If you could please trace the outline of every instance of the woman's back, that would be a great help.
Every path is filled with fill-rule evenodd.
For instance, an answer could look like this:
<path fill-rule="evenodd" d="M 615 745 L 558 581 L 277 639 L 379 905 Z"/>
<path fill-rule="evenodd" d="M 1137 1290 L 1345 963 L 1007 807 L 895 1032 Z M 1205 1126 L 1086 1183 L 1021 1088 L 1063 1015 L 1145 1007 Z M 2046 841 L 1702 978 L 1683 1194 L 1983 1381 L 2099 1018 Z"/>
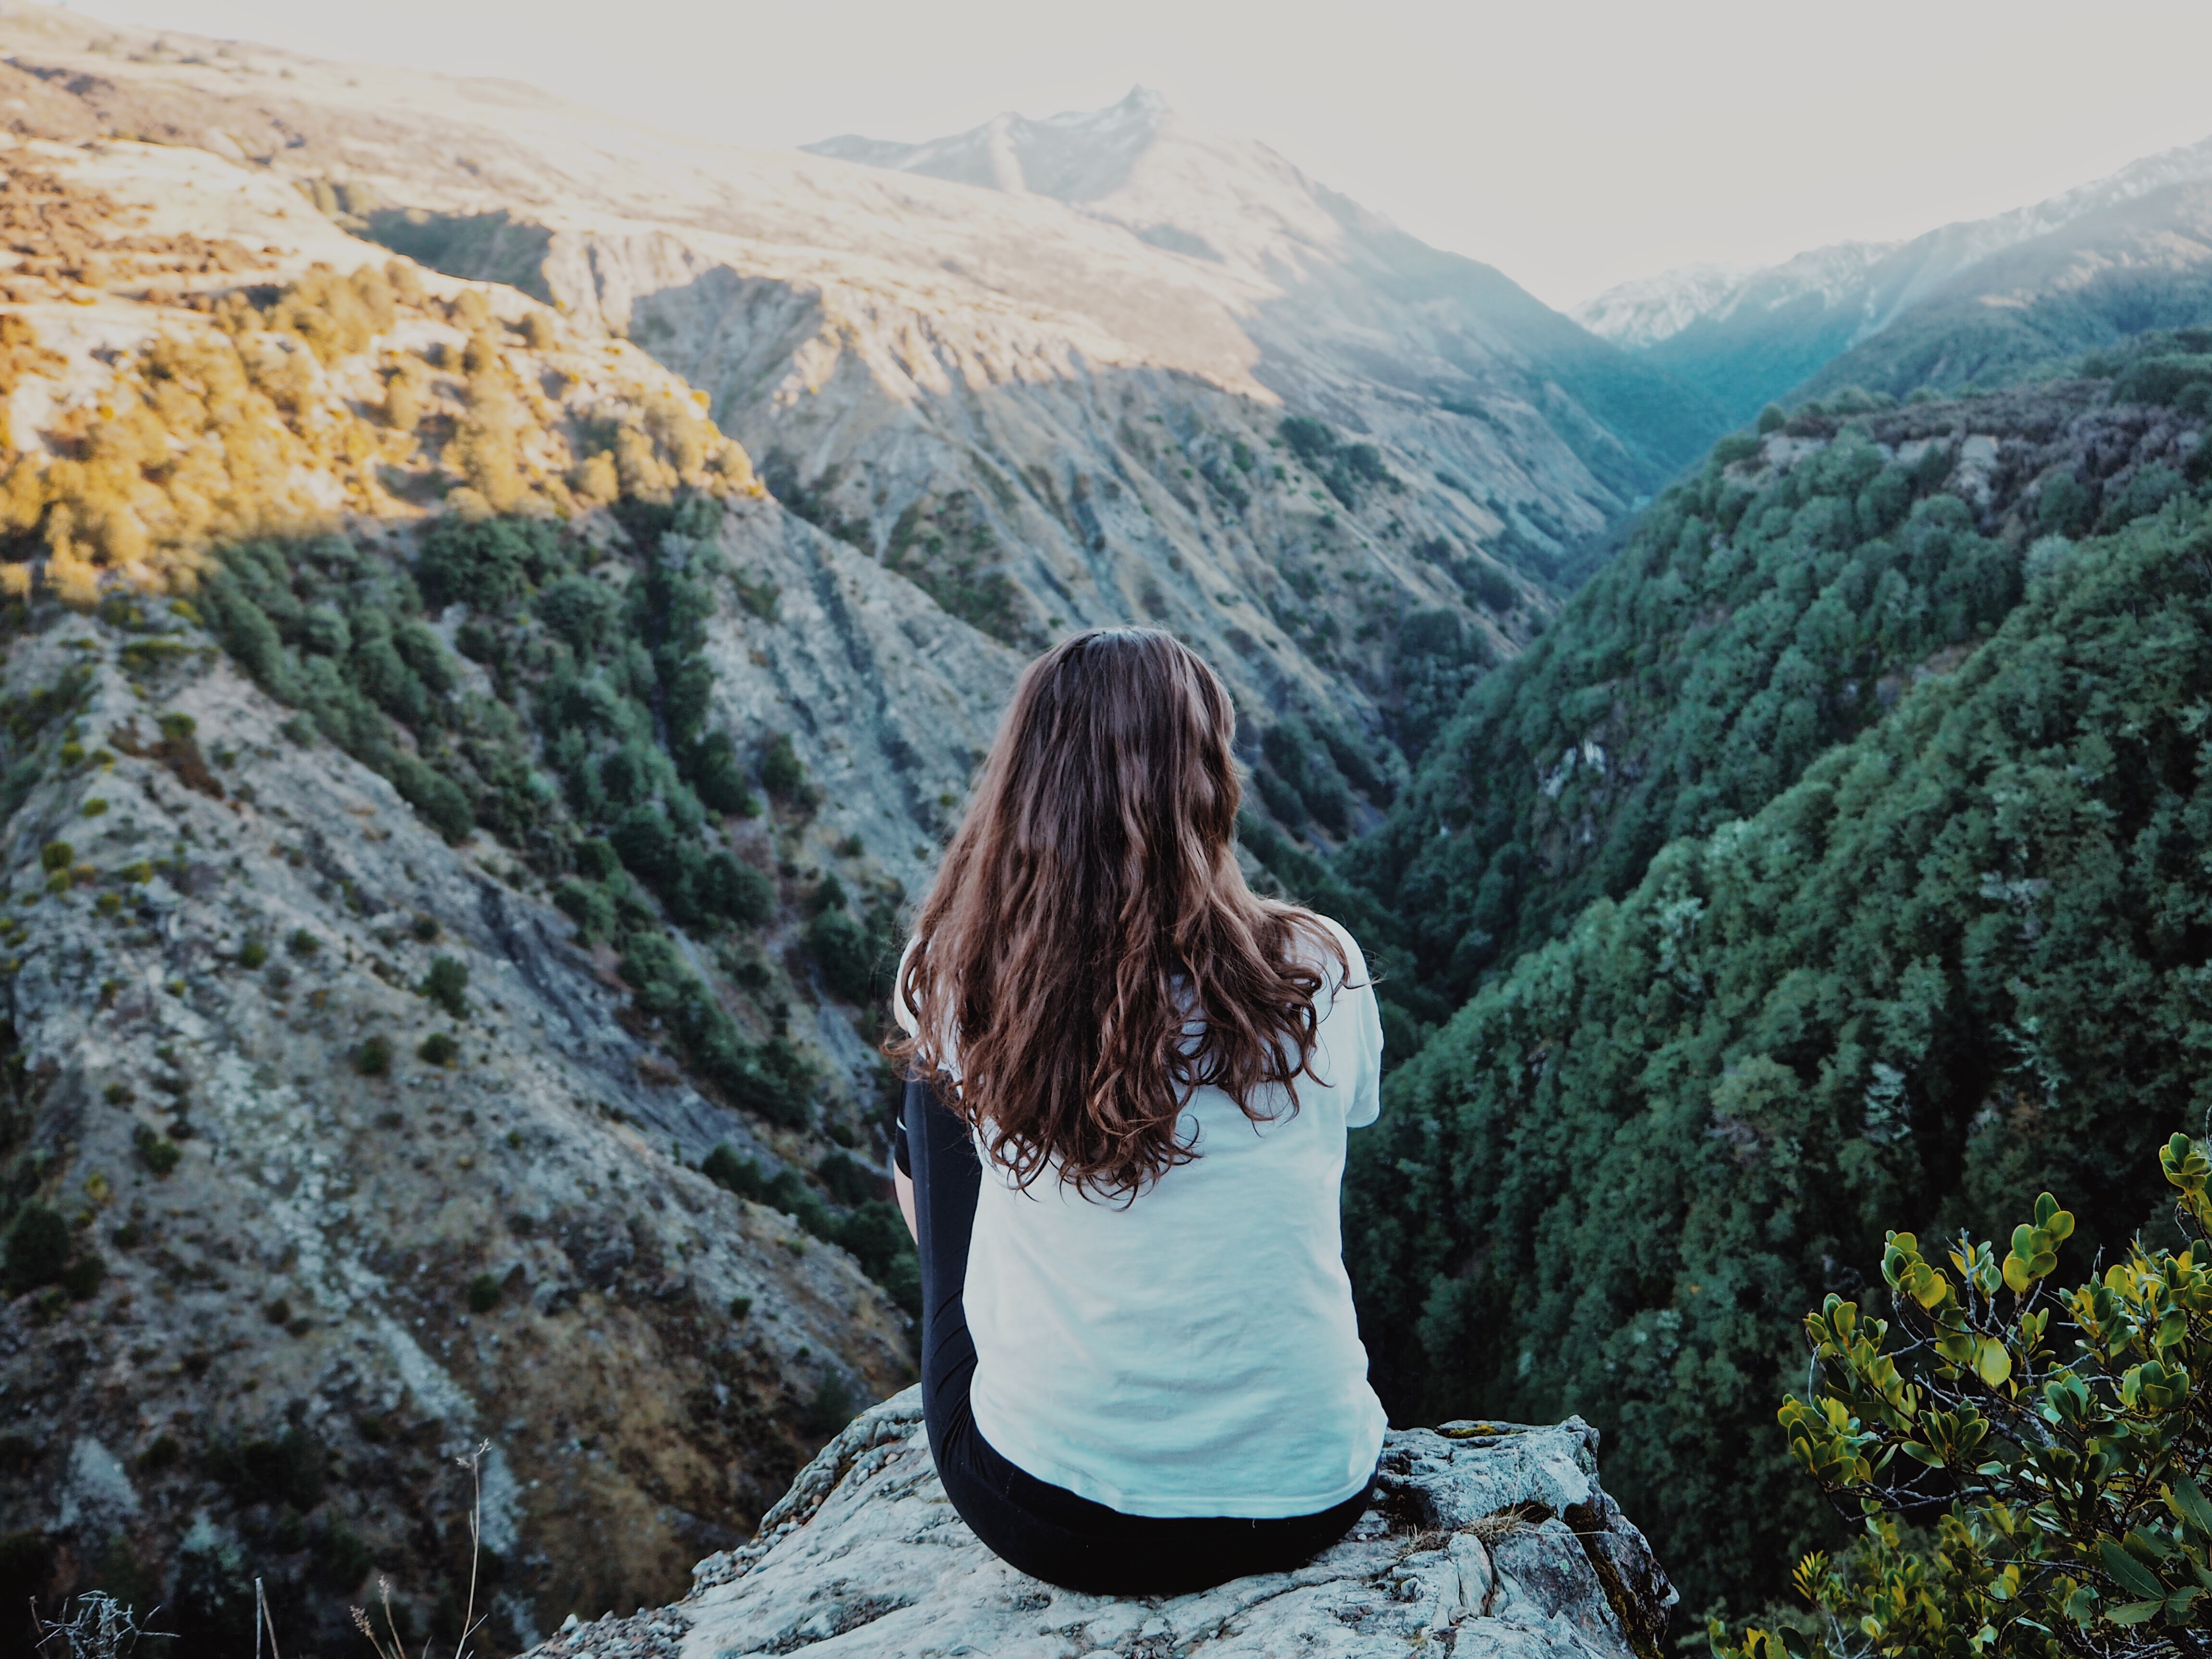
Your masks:
<path fill-rule="evenodd" d="M 1381 1036 L 1376 1004 L 1358 948 L 1333 922 L 1249 891 L 1234 847 L 1241 792 L 1234 704 L 1219 678 L 1186 646 L 1157 629 L 1104 629 L 1063 640 L 1026 669 L 900 964 L 894 1005 L 908 1036 L 890 1046 L 910 1075 L 902 1121 L 923 1291 L 921 1369 L 933 1457 L 958 1513 L 1005 1559 L 1069 1588 L 1152 1594 L 1296 1565 L 1344 1534 L 1364 1504 L 1385 1422 L 1370 1388 L 1341 1255 L 1338 1204 L 1346 1129 L 1376 1117 Z"/>
<path fill-rule="evenodd" d="M 1374 1121 L 1382 1040 L 1375 1000 L 1356 944 L 1330 923 L 1351 963 L 1347 985 L 1330 962 L 1310 1076 L 1299 1079 L 1294 1113 L 1279 1085 L 1268 1089 L 1273 1116 L 1256 1122 L 1218 1088 L 1195 1091 L 1180 1127 L 1199 1156 L 1124 1203 L 1084 1196 L 1047 1176 L 1022 1190 L 1001 1170 L 985 1169 L 966 1276 L 966 1309 L 978 1356 L 972 1393 L 977 1424 L 993 1445 L 1028 1472 L 1128 1515 L 1291 1516 L 1331 1507 L 1365 1486 L 1380 1447 L 1385 1419 L 1368 1382 L 1340 1248 L 1338 1202 L 1347 1130 Z"/>

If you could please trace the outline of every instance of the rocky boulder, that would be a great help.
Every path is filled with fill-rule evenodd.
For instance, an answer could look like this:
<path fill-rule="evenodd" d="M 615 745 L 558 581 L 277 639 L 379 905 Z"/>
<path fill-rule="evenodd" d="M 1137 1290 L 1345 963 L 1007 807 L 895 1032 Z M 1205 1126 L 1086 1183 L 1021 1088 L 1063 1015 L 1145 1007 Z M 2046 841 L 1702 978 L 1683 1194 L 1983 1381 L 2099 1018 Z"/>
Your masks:
<path fill-rule="evenodd" d="M 1599 1487 L 1595 1431 L 1577 1418 L 1552 1427 L 1463 1421 L 1389 1435 L 1373 1505 L 1345 1540 L 1295 1572 L 1243 1578 L 1200 1594 L 1143 1600 L 1079 1595 L 1029 1578 L 994 1558 L 954 1514 L 930 1462 L 918 1389 L 910 1389 L 859 1416 L 802 1472 L 748 1545 L 699 1563 L 692 1592 L 678 1604 L 629 1619 L 570 1623 L 537 1652 L 538 1659 L 733 1659 L 767 1654 L 901 1659 L 952 1654 L 1043 1659 L 1230 1659 L 1287 1654 L 1356 1659 L 1411 1654 L 1583 1659 L 1658 1659 L 1676 1595 L 1642 1535 Z"/>

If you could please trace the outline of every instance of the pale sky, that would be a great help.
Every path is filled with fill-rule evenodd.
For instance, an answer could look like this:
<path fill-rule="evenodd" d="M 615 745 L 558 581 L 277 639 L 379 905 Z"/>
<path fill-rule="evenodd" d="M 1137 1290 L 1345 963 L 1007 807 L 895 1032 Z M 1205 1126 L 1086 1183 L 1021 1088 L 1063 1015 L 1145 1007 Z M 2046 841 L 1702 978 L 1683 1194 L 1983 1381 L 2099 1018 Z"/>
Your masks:
<path fill-rule="evenodd" d="M 75 9 L 116 21 L 285 46 L 326 57 L 510 77 L 666 128 L 757 147 L 779 149 L 843 132 L 914 141 L 966 129 L 1006 108 L 1036 116 L 1109 104 L 1141 82 L 1205 126 L 1264 140 L 1313 175 L 1433 243 L 1492 264 L 1562 308 L 1622 280 L 1693 262 L 1765 264 L 1839 239 L 1893 239 L 2040 199 L 2155 151 L 2212 135 L 2212 4 L 2204 0 L 1855 0 L 1846 4 L 1741 0 L 1458 0 L 1424 3 L 1117 0 L 1084 7 L 1005 0 L 97 0 Z"/>

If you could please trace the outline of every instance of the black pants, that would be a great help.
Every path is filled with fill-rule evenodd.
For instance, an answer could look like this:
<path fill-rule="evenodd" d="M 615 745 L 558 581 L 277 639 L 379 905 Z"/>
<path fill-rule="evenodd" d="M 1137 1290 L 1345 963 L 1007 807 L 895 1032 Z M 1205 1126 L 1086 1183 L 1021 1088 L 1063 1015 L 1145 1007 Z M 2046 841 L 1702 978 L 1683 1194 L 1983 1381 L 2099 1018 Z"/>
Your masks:
<path fill-rule="evenodd" d="M 1241 1576 L 1293 1569 L 1342 1536 L 1364 1510 L 1366 1492 L 1315 1515 L 1286 1518 L 1130 1516 L 1039 1480 L 1010 1462 L 987 1443 L 975 1423 L 969 1392 L 977 1358 L 964 1314 L 964 1279 L 981 1175 L 968 1127 L 922 1084 L 908 1085 L 903 1127 L 915 1196 L 923 1302 L 921 1368 L 927 1431 L 939 1474 L 955 1509 L 993 1553 L 1024 1573 L 1065 1588 L 1089 1593 L 1140 1595 L 1179 1593 L 1207 1588 Z"/>

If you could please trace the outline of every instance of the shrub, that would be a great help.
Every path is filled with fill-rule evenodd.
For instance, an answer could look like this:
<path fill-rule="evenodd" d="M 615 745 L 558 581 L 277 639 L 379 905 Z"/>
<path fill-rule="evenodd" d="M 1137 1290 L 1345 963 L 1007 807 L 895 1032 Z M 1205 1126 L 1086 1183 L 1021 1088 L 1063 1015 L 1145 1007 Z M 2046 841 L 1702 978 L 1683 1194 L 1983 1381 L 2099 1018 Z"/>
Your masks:
<path fill-rule="evenodd" d="M 830 991 L 842 1000 L 855 1003 L 866 1000 L 871 994 L 875 962 L 874 941 L 865 927 L 844 909 L 824 910 L 808 924 L 805 936 L 808 951 L 819 965 Z"/>
<path fill-rule="evenodd" d="M 150 1442 L 134 1461 L 140 1473 L 148 1474 L 159 1474 L 177 1465 L 182 1459 L 183 1447 L 173 1436 L 163 1432 Z"/>
<path fill-rule="evenodd" d="M 465 993 L 470 980 L 466 967 L 458 960 L 442 954 L 434 957 L 418 990 L 456 1019 L 465 1018 L 470 1012 Z"/>
<path fill-rule="evenodd" d="M 851 1253 L 866 1273 L 884 1288 L 894 1304 L 915 1317 L 921 1314 L 921 1290 L 918 1258 L 902 1213 L 895 1204 L 880 1199 L 871 1199 L 857 1206 L 836 1230 L 835 1241 Z"/>
<path fill-rule="evenodd" d="M 359 1045 L 354 1055 L 355 1068 L 361 1076 L 374 1078 L 384 1077 L 388 1073 L 392 1056 L 392 1046 L 387 1036 L 379 1034 L 370 1036 Z"/>
<path fill-rule="evenodd" d="M 653 805 L 641 804 L 629 811 L 613 830 L 611 839 L 623 866 L 657 888 L 670 884 L 682 869 L 677 835 L 664 814 Z"/>
<path fill-rule="evenodd" d="M 4 1237 L 4 1281 L 9 1297 L 59 1280 L 68 1265 L 71 1236 L 66 1221 L 56 1210 L 35 1201 L 25 1205 L 17 1212 Z"/>
<path fill-rule="evenodd" d="M 455 1060 L 459 1054 L 459 1043 L 447 1033 L 433 1031 L 422 1039 L 416 1051 L 418 1058 L 433 1066 L 444 1066 Z"/>
<path fill-rule="evenodd" d="M 2094 514 L 2095 501 L 2088 488 L 2069 472 L 2059 472 L 2045 482 L 2040 488 L 2037 514 L 2039 528 L 2045 532 L 2076 536 L 2088 528 Z"/>
<path fill-rule="evenodd" d="M 761 775 L 763 786 L 772 794 L 787 800 L 800 798 L 806 787 L 807 775 L 803 762 L 798 757 L 788 733 L 773 733 L 762 749 Z"/>
<path fill-rule="evenodd" d="M 395 788 L 430 826 L 451 843 L 465 840 L 474 830 L 476 819 L 467 797 L 459 785 L 415 756 L 402 753 L 392 756 L 388 770 Z"/>
<path fill-rule="evenodd" d="M 434 943 L 441 937 L 441 927 L 436 919 L 426 913 L 417 912 L 410 921 L 409 930 L 411 937 L 422 943 Z"/>
<path fill-rule="evenodd" d="M 75 851 L 70 843 L 57 840 L 47 843 L 41 848 L 40 860 L 42 867 L 48 872 L 64 872 L 71 868 L 75 861 Z"/>
<path fill-rule="evenodd" d="M 2004 1246 L 1961 1236 L 1925 1253 L 1913 1234 L 1890 1233 L 1883 1261 L 1897 1330 L 1832 1293 L 1805 1322 L 1813 1357 L 1811 1400 L 1789 1398 L 1779 1414 L 1796 1459 L 1839 1506 L 1863 1515 L 1863 1538 L 1838 1566 L 1817 1552 L 1800 1561 L 1793 1582 L 1825 1618 L 1810 1638 L 1753 1629 L 1732 1644 L 1713 1627 L 1720 1659 L 1827 1659 L 1828 1655 L 2145 1656 L 2193 1652 L 2212 1599 L 2212 1505 L 2201 1484 L 2212 1463 L 2212 1422 L 2203 1405 L 2212 1378 L 2212 1174 L 2204 1144 L 2177 1133 L 2159 1153 L 2190 1248 L 2179 1254 L 2136 1243 L 2099 1278 L 2063 1293 L 2046 1287 L 2074 1219 L 2046 1193 Z M 1938 1511 L 1932 1547 L 1908 1542 L 1899 1522 Z"/>
<path fill-rule="evenodd" d="M 715 853 L 703 863 L 701 879 L 701 898 L 709 909 L 741 924 L 757 927 L 766 923 L 774 913 L 775 893 L 773 883 L 762 871 L 725 853 Z"/>
<path fill-rule="evenodd" d="M 884 1177 L 842 1150 L 834 1150 L 822 1158 L 817 1167 L 817 1176 L 823 1186 L 837 1201 L 850 1207 L 882 1198 L 884 1188 Z"/>
<path fill-rule="evenodd" d="M 502 519 L 474 523 L 450 517 L 440 520 L 426 537 L 416 571 L 427 597 L 434 605 L 459 600 L 476 610 L 499 613 L 518 599 L 526 577 L 543 572 L 556 553 L 559 533 L 551 525 Z"/>
<path fill-rule="evenodd" d="M 732 743 L 726 733 L 711 734 L 700 746 L 690 769 L 691 781 L 702 804 L 713 811 L 750 818 L 759 816 L 761 805 L 748 787 Z"/>
<path fill-rule="evenodd" d="M 605 883 L 622 871 L 622 862 L 612 844 L 604 838 L 594 837 L 584 840 L 578 844 L 575 854 L 578 869 L 588 879 Z"/>
<path fill-rule="evenodd" d="M 466 1303 L 471 1311 L 479 1314 L 488 1313 L 499 1305 L 502 1297 L 500 1280 L 489 1273 L 479 1273 L 470 1279 L 465 1290 Z"/>
<path fill-rule="evenodd" d="M 752 1297 L 742 1295 L 732 1296 L 727 1310 L 732 1321 L 742 1321 L 749 1316 L 753 1304 Z"/>
<path fill-rule="evenodd" d="M 220 1443 L 210 1448 L 206 1462 L 208 1474 L 243 1503 L 282 1502 L 304 1512 L 321 1503 L 325 1484 L 325 1449 L 301 1427 L 294 1425 L 275 1438 L 256 1438 L 241 1443 Z"/>
<path fill-rule="evenodd" d="M 322 946 L 319 938 L 304 927 L 295 929 L 287 936 L 285 943 L 288 952 L 297 957 L 306 958 L 318 955 Z"/>
<path fill-rule="evenodd" d="M 1788 417 L 1784 410 L 1778 404 L 1770 403 L 1760 412 L 1756 423 L 1758 433 L 1763 436 L 1780 429 L 1787 423 Z"/>
<path fill-rule="evenodd" d="M 618 597 L 611 586 L 587 577 L 569 574 L 550 584 L 538 594 L 532 609 L 550 631 L 583 657 L 596 654 L 614 630 L 619 614 Z"/>
<path fill-rule="evenodd" d="M 134 1131 L 133 1142 L 137 1154 L 146 1169 L 157 1177 L 165 1177 L 174 1170 L 181 1157 L 181 1151 L 172 1139 L 160 1135 L 146 1126 L 141 1125 Z"/>
<path fill-rule="evenodd" d="M 258 970 L 267 963 L 269 954 L 266 944 L 257 936 L 248 936 L 240 945 L 236 958 L 239 966 L 248 970 Z"/>
<path fill-rule="evenodd" d="M 94 797 L 86 800 L 80 809 L 82 816 L 88 819 L 104 815 L 109 809 L 109 804 L 105 799 Z"/>
<path fill-rule="evenodd" d="M 740 1159 L 726 1143 L 718 1143 L 700 1163 L 699 1171 L 720 1186 L 742 1197 L 758 1198 L 763 1194 L 764 1187 L 760 1166 L 755 1159 Z"/>
<path fill-rule="evenodd" d="M 616 907 L 611 895 L 596 883 L 572 879 L 565 882 L 555 895 L 554 903 L 575 923 L 579 939 L 586 943 L 594 943 L 607 937 L 614 928 Z"/>
<path fill-rule="evenodd" d="M 58 1281 L 68 1296 L 74 1301 L 86 1301 L 96 1294 L 105 1275 L 104 1262 L 95 1255 L 86 1252 L 70 1261 L 60 1275 Z"/>

